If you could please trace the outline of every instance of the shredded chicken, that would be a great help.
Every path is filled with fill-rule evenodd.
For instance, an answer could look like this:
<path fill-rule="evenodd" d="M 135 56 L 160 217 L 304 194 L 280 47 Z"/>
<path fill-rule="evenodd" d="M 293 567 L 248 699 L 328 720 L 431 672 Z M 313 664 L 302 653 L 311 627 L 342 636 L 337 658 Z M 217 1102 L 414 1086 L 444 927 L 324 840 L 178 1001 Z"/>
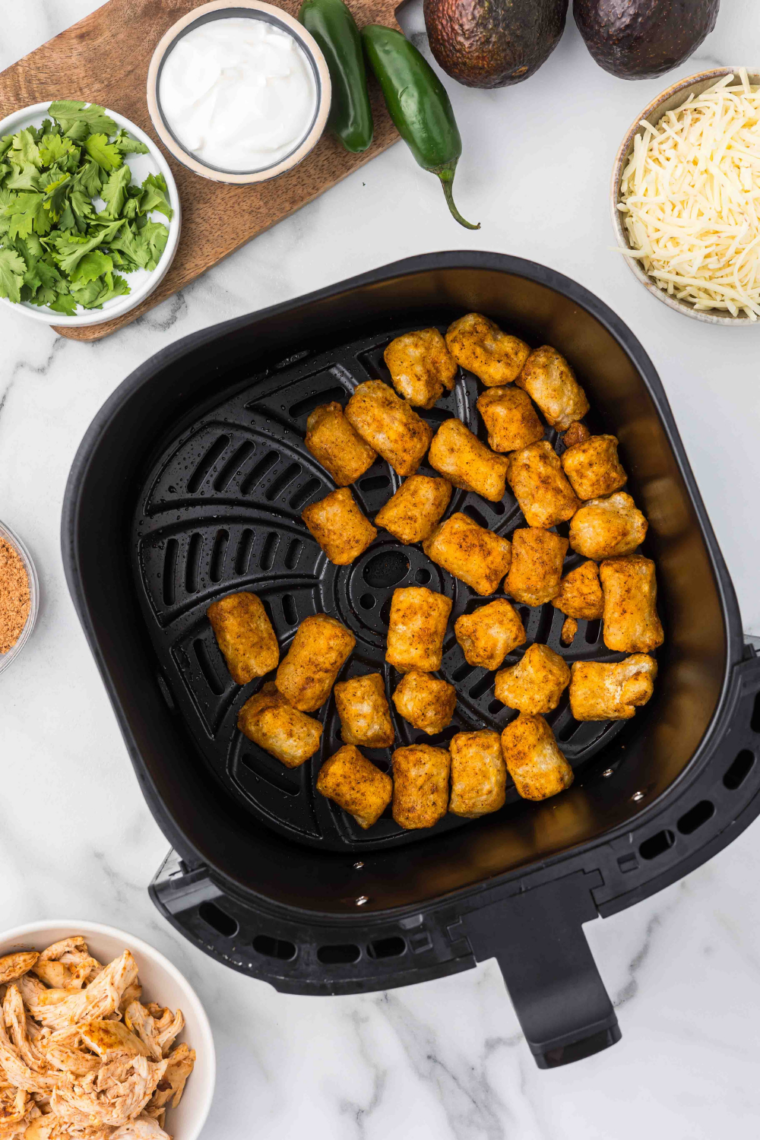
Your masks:
<path fill-rule="evenodd" d="M 173 1045 L 184 1026 L 183 1014 L 156 1004 L 141 1005 L 142 990 L 133 956 L 127 951 L 105 967 L 91 956 L 84 938 L 74 937 L 60 941 L 41 953 L 23 952 L 0 958 L 0 1140 L 172 1140 L 164 1128 L 167 1108 L 178 1106 L 197 1054 L 184 1043 Z"/>

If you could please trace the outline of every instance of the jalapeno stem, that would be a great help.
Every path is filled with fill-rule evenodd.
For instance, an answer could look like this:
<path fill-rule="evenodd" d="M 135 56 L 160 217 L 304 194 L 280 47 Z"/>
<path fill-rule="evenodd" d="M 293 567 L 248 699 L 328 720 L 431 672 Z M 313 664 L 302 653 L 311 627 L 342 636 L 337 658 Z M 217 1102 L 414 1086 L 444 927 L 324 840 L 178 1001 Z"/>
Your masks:
<path fill-rule="evenodd" d="M 453 183 L 456 166 L 456 159 L 453 164 L 444 166 L 435 171 L 441 182 L 446 201 L 451 214 L 458 223 L 464 227 L 473 230 L 477 230 L 481 228 L 480 223 L 474 224 L 467 221 L 460 213 L 454 201 L 453 194 Z"/>

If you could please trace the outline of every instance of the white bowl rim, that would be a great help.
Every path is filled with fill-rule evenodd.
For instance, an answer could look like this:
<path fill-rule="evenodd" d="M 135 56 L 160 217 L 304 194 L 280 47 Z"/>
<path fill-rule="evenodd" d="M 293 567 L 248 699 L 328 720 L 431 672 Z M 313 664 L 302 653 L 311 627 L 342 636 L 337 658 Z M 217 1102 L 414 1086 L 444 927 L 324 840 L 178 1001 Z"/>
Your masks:
<path fill-rule="evenodd" d="M 0 946 L 12 941 L 24 942 L 28 937 L 59 929 L 70 930 L 72 934 L 102 934 L 123 942 L 124 948 L 152 960 L 167 973 L 186 994 L 198 1023 L 203 1041 L 197 1051 L 203 1050 L 206 1091 L 197 1119 L 193 1121 L 182 1140 L 196 1140 L 206 1122 L 214 1096 L 217 1068 L 213 1033 L 205 1010 L 194 988 L 176 966 L 159 951 L 137 936 L 112 926 L 90 921 L 73 922 L 67 919 L 45 919 L 47 920 L 26 923 L 4 931 L 0 931 Z"/>
<path fill-rule="evenodd" d="M 260 0 L 212 0 L 185 14 L 168 29 L 155 48 L 149 66 L 147 78 L 147 103 L 153 126 L 161 141 L 174 158 L 189 170 L 210 180 L 235 185 L 250 185 L 273 179 L 297 166 L 316 146 L 325 130 L 331 106 L 332 88 L 329 70 L 322 50 L 303 24 L 283 9 Z M 319 103 L 314 123 L 296 150 L 274 165 L 254 172 L 226 172 L 206 165 L 191 152 L 180 146 L 169 130 L 161 113 L 158 95 L 158 77 L 162 62 L 180 33 L 204 15 L 244 9 L 262 12 L 289 28 L 295 38 L 301 42 L 311 55 L 320 79 Z"/>
<path fill-rule="evenodd" d="M 613 165 L 611 183 L 611 211 L 613 227 L 620 247 L 631 248 L 617 206 L 619 198 L 619 188 L 624 164 L 632 147 L 634 138 L 641 129 L 641 120 L 648 119 L 663 103 L 681 93 L 686 99 L 691 89 L 700 84 L 716 82 L 728 74 L 738 75 L 740 65 L 711 68 L 680 79 L 665 89 L 647 104 L 641 113 L 637 115 L 626 132 L 616 154 Z M 651 294 L 676 312 L 706 323 L 737 327 L 760 326 L 760 320 L 754 321 L 744 315 L 735 317 L 718 310 L 697 310 L 691 305 L 667 294 L 641 266 L 637 259 L 621 255 L 636 278 Z M 760 84 L 760 69 L 746 68 L 751 82 Z"/>
<path fill-rule="evenodd" d="M 140 288 L 115 301 L 112 305 L 101 310 L 88 310 L 73 316 L 53 312 L 44 307 L 36 307 L 12 302 L 7 298 L 0 298 L 0 303 L 38 322 L 60 327 L 86 327 L 106 322 L 119 317 L 132 310 L 156 289 L 166 275 L 176 255 L 181 231 L 181 206 L 177 185 L 167 161 L 157 145 L 145 132 L 128 118 L 110 108 L 103 109 L 119 126 L 128 131 L 148 147 L 151 158 L 156 162 L 167 183 L 171 205 L 174 212 L 172 219 L 167 219 L 169 238 L 158 265 Z M 0 121 L 0 137 L 11 133 L 16 122 L 32 115 L 47 113 L 53 99 L 17 109 Z"/>

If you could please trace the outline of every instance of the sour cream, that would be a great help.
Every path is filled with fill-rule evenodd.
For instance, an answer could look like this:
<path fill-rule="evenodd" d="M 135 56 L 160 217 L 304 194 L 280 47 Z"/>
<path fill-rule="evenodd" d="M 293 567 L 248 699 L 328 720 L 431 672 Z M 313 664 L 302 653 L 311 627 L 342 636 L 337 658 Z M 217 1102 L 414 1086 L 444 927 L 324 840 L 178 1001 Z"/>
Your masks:
<path fill-rule="evenodd" d="M 199 24 L 176 42 L 166 58 L 160 75 L 159 98 L 165 120 L 179 142 L 206 165 L 234 173 L 253 172 L 274 166 L 294 151 L 312 126 L 317 106 L 316 84 L 309 60 L 294 36 L 261 19 L 230 17 Z"/>

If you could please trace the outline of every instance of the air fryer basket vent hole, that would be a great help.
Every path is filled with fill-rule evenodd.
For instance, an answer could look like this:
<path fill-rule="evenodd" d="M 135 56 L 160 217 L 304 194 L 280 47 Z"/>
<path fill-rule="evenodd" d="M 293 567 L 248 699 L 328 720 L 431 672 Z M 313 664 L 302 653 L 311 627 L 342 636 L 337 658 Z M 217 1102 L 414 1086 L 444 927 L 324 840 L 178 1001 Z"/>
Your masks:
<path fill-rule="evenodd" d="M 760 693 L 758 693 L 755 698 L 753 706 L 753 711 L 751 721 L 751 728 L 753 732 L 760 733 Z"/>
<path fill-rule="evenodd" d="M 286 568 L 290 571 L 296 567 L 300 554 L 303 548 L 303 542 L 298 539 L 293 539 L 289 545 L 284 559 Z"/>
<path fill-rule="evenodd" d="M 272 531 L 267 537 L 261 556 L 261 568 L 265 571 L 271 570 L 275 559 L 276 552 L 280 542 L 280 535 Z"/>
<path fill-rule="evenodd" d="M 202 920 L 210 927 L 225 938 L 233 938 L 239 930 L 239 923 L 213 902 L 207 901 L 199 906 L 198 913 Z"/>
<path fill-rule="evenodd" d="M 292 405 L 289 410 L 290 418 L 297 419 L 307 416 L 318 407 L 333 402 L 345 400 L 346 392 L 342 387 L 334 387 L 327 390 L 322 390 Z"/>
<path fill-rule="evenodd" d="M 390 936 L 385 938 L 376 940 L 370 943 L 367 948 L 367 952 L 370 957 L 376 959 L 381 959 L 397 957 L 405 953 L 406 949 L 406 944 L 404 939 L 399 936 Z"/>
<path fill-rule="evenodd" d="M 301 473 L 303 469 L 301 465 L 297 463 L 292 463 L 275 479 L 272 481 L 265 494 L 265 499 L 269 502 L 273 502 L 278 499 L 282 493 Z"/>
<path fill-rule="evenodd" d="M 368 493 L 375 490 L 381 490 L 389 487 L 390 483 L 389 477 L 385 475 L 374 475 L 361 480 L 359 486 L 364 493 Z"/>
<path fill-rule="evenodd" d="M 178 551 L 178 543 L 175 538 L 171 538 L 167 541 L 165 553 L 163 576 L 163 598 L 165 605 L 170 606 L 174 604 L 175 598 L 175 580 Z"/>
<path fill-rule="evenodd" d="M 244 575 L 247 571 L 251 553 L 253 547 L 254 531 L 249 528 L 245 528 L 241 535 L 238 546 L 235 559 L 235 571 L 238 576 Z"/>
<path fill-rule="evenodd" d="M 260 934 L 253 939 L 252 946 L 261 955 L 283 961 L 290 961 L 294 959 L 297 953 L 295 944 L 285 939 L 276 938 L 265 934 Z"/>
<path fill-rule="evenodd" d="M 376 604 L 376 598 L 371 594 L 362 594 L 359 599 L 359 604 L 363 609 L 368 611 L 374 608 Z"/>
<path fill-rule="evenodd" d="M 698 803 L 681 817 L 678 822 L 678 830 L 683 834 L 687 835 L 691 834 L 711 819 L 715 812 L 715 808 L 711 801 L 703 800 Z"/>
<path fill-rule="evenodd" d="M 196 493 L 200 488 L 211 470 L 218 461 L 230 443 L 230 435 L 221 435 L 207 451 L 187 481 L 187 491 L 192 494 Z"/>
<path fill-rule="evenodd" d="M 217 533 L 214 544 L 209 571 L 209 578 L 213 583 L 217 583 L 221 581 L 224 575 L 224 567 L 227 548 L 229 540 L 229 532 L 225 529 L 220 529 Z"/>
<path fill-rule="evenodd" d="M 675 837 L 672 831 L 665 829 L 650 837 L 641 844 L 639 850 L 641 857 L 647 860 L 652 860 L 662 855 L 672 847 L 675 841 Z"/>
<path fill-rule="evenodd" d="M 585 639 L 587 644 L 594 645 L 598 641 L 601 625 L 601 621 L 598 619 L 588 621 L 585 632 Z"/>
<path fill-rule="evenodd" d="M 425 585 L 431 580 L 431 572 L 424 568 L 417 569 L 415 576 L 415 581 L 421 585 Z"/>
<path fill-rule="evenodd" d="M 317 957 L 320 962 L 324 964 L 350 964 L 356 962 L 361 957 L 361 952 L 359 946 L 352 944 L 334 944 L 320 947 L 317 951 Z"/>
<path fill-rule="evenodd" d="M 319 490 L 321 485 L 320 480 L 315 477 L 309 480 L 301 487 L 296 491 L 289 501 L 289 505 L 292 510 L 297 511 L 302 508 L 315 492 Z"/>
<path fill-rule="evenodd" d="M 488 521 L 481 511 L 471 504 L 467 504 L 464 509 L 464 511 L 472 520 L 485 529 L 489 529 Z"/>
<path fill-rule="evenodd" d="M 283 614 L 287 623 L 292 626 L 296 624 L 298 619 L 296 603 L 292 595 L 287 594 L 282 597 L 282 606 Z"/>
<path fill-rule="evenodd" d="M 372 588 L 388 588 L 397 584 L 405 577 L 409 569 L 409 558 L 400 550 L 389 549 L 379 552 L 368 561 L 363 570 L 363 577 L 368 586 Z"/>
<path fill-rule="evenodd" d="M 244 496 L 248 495 L 258 484 L 277 461 L 279 457 L 277 452 L 273 451 L 268 451 L 251 470 L 245 478 L 240 487 L 241 494 Z"/>
<path fill-rule="evenodd" d="M 199 638 L 194 641 L 193 646 L 198 664 L 201 672 L 211 692 L 218 696 L 224 692 L 224 685 L 220 680 L 216 672 L 213 662 L 210 657 L 205 642 Z"/>
<path fill-rule="evenodd" d="M 743 783 L 754 766 L 755 758 L 753 752 L 748 749 L 744 749 L 739 753 L 726 772 L 723 779 L 724 786 L 730 790 L 737 790 Z"/>
<path fill-rule="evenodd" d="M 213 484 L 214 490 L 218 492 L 225 491 L 237 473 L 252 455 L 255 449 L 253 443 L 245 440 L 233 453 L 229 460 L 225 463 L 216 477 Z"/>
<path fill-rule="evenodd" d="M 189 542 L 186 569 L 185 582 L 187 593 L 192 594 L 196 592 L 198 588 L 199 564 L 204 542 L 202 535 L 196 532 L 192 534 Z"/>

